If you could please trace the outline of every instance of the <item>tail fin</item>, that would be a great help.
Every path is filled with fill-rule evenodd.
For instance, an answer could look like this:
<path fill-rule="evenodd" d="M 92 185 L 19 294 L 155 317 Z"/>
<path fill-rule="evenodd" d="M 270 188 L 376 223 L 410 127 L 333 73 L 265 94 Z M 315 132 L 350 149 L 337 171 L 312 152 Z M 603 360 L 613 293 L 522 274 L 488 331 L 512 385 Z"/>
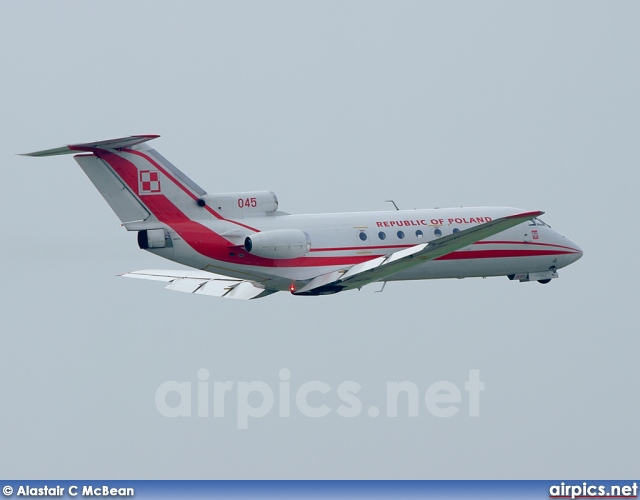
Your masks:
<path fill-rule="evenodd" d="M 89 143 L 77 144 L 25 154 L 36 157 L 78 153 L 75 159 L 128 230 L 148 229 L 161 223 L 181 222 L 191 219 L 204 219 L 221 218 L 218 214 L 210 210 L 204 210 L 197 202 L 207 193 L 156 151 L 144 143 L 158 137 L 158 135 L 140 135 Z"/>

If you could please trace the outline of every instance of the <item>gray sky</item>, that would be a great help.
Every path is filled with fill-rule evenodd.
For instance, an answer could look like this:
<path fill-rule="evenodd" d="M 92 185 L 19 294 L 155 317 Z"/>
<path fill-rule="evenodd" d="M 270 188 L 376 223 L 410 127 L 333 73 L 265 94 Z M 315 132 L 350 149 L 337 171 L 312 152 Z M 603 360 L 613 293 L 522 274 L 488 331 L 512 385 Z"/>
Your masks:
<path fill-rule="evenodd" d="M 640 117 L 640 6 L 635 2 L 123 2 L 0 2 L 0 155 L 6 180 L 0 184 L 5 284 L 1 293 L 3 332 L 0 336 L 0 475 L 10 478 L 553 478 L 637 477 L 639 398 L 637 303 L 637 200 Z M 390 283 L 381 295 L 377 285 L 330 297 L 302 298 L 281 294 L 248 303 L 168 292 L 156 283 L 115 278 L 120 272 L 176 266 L 141 250 L 71 158 L 18 158 L 17 153 L 139 133 L 160 133 L 152 145 L 209 192 L 271 189 L 277 193 L 282 211 L 301 213 L 389 209 L 384 200 L 392 198 L 403 208 L 497 205 L 546 210 L 544 220 L 582 246 L 586 255 L 548 286 L 514 283 L 505 278 Z M 263 381 L 277 391 L 281 368 L 290 369 L 292 390 L 309 381 L 325 381 L 334 391 L 310 402 L 338 407 L 335 389 L 342 381 L 358 381 L 364 410 L 357 418 L 281 416 L 275 410 L 238 431 L 233 396 L 225 418 L 166 418 L 154 406 L 155 390 L 166 381 L 196 382 L 201 367 L 210 371 L 210 381 Z M 415 382 L 421 394 L 420 416 L 368 417 L 366 407 L 383 406 L 387 381 Z M 463 391 L 459 413 L 449 419 L 431 416 L 422 401 L 429 385 L 449 380 Z M 473 368 L 485 384 L 478 419 L 468 415 L 464 383 Z"/>

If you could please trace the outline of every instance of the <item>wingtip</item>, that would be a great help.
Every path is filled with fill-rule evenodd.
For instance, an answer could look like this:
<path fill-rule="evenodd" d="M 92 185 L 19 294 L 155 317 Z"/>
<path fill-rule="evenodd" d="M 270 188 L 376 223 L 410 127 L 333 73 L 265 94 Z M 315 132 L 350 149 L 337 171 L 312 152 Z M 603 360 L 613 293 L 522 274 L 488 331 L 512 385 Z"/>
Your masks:
<path fill-rule="evenodd" d="M 524 219 L 528 219 L 541 216 L 546 212 L 543 211 L 527 211 L 529 212 L 524 212 L 505 217 L 508 219 L 513 218 Z"/>

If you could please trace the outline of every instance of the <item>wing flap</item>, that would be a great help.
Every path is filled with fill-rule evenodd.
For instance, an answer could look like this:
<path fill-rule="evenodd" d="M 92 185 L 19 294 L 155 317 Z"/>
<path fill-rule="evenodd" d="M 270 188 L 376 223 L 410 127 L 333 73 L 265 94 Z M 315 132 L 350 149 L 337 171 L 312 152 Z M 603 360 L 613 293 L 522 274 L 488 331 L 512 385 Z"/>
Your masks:
<path fill-rule="evenodd" d="M 390 264 L 394 262 L 402 259 L 409 256 L 422 252 L 429 244 L 423 244 L 412 247 L 396 252 L 392 254 L 386 259 L 385 264 Z"/>
<path fill-rule="evenodd" d="M 123 274 L 120 276 L 141 279 L 168 282 L 166 289 L 188 293 L 244 300 L 249 300 L 266 296 L 278 291 L 269 289 L 257 282 L 232 278 L 204 271 L 192 270 L 177 271 L 163 270 L 143 270 Z"/>
<path fill-rule="evenodd" d="M 210 280 L 203 285 L 198 288 L 194 293 L 198 294 L 211 296 L 222 297 L 226 295 L 232 288 L 234 286 L 240 282 L 235 282 L 220 280 Z"/>
<path fill-rule="evenodd" d="M 252 282 L 244 281 L 234 286 L 224 297 L 229 298 L 244 300 L 249 300 L 263 296 L 267 292 L 266 294 L 273 293 L 261 288 L 254 286 Z"/>
<path fill-rule="evenodd" d="M 176 279 L 169 283 L 165 288 L 171 290 L 189 293 L 195 293 L 203 284 L 207 283 L 207 280 L 190 278 L 182 278 L 180 279 Z"/>
<path fill-rule="evenodd" d="M 386 261 L 387 257 L 380 257 L 355 265 L 348 270 L 340 279 L 340 281 L 345 281 L 357 275 L 365 273 L 374 269 L 382 265 Z"/>
<path fill-rule="evenodd" d="M 318 276 L 314 278 L 308 283 L 303 287 L 294 292 L 296 294 L 304 294 L 304 293 L 338 281 L 340 277 L 344 274 L 344 271 L 334 271 L 334 272 L 323 275 Z"/>

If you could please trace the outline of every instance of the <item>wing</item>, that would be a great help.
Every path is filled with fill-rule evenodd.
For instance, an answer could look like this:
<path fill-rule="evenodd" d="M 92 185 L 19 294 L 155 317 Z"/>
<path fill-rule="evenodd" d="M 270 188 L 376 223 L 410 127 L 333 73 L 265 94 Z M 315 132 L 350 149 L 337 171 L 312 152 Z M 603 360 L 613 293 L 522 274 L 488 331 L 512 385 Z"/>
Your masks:
<path fill-rule="evenodd" d="M 504 217 L 449 235 L 427 243 L 418 245 L 384 256 L 379 257 L 356 265 L 346 270 L 337 271 L 316 277 L 292 293 L 298 295 L 314 295 L 329 294 L 360 287 L 373 282 L 379 281 L 407 268 L 429 261 L 448 254 L 522 223 L 525 220 L 542 215 L 544 212 L 537 211 L 522 213 Z"/>
<path fill-rule="evenodd" d="M 204 271 L 192 270 L 142 270 L 123 274 L 120 276 L 125 277 L 167 282 L 170 283 L 164 288 L 177 291 L 227 298 L 246 300 L 261 298 L 278 291 L 267 289 L 258 282 L 236 279 Z"/>

